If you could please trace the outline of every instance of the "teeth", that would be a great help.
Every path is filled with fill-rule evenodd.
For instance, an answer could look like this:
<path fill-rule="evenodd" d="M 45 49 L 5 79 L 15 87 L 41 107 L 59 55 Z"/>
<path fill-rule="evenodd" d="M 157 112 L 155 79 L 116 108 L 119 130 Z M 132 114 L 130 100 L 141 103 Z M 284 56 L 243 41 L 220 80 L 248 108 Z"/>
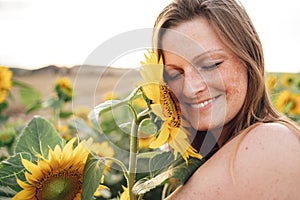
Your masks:
<path fill-rule="evenodd" d="M 215 98 L 211 98 L 213 99 L 210 99 L 201 103 L 195 104 L 191 104 L 191 107 L 194 108 L 202 108 L 208 104 L 215 100 Z"/>

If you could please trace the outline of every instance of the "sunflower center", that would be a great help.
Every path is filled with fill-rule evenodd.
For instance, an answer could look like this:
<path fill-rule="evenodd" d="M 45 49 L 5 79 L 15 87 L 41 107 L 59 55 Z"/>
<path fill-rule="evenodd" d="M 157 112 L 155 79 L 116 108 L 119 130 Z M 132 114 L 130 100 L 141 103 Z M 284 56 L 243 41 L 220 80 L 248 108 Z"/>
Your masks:
<path fill-rule="evenodd" d="M 169 90 L 168 86 L 164 85 L 160 85 L 160 103 L 166 116 L 171 118 L 171 120 L 169 123 L 170 126 L 174 128 L 178 128 L 180 127 L 181 119 L 181 112 L 178 100 L 174 94 Z"/>
<path fill-rule="evenodd" d="M 77 194 L 81 192 L 82 183 L 81 178 L 81 174 L 76 171 L 77 172 L 63 171 L 65 172 L 60 172 L 56 174 L 53 174 L 46 178 L 41 182 L 40 183 L 40 187 L 37 188 L 37 192 L 36 195 L 38 200 L 55 200 L 59 199 L 68 200 L 73 200 L 76 196 Z"/>

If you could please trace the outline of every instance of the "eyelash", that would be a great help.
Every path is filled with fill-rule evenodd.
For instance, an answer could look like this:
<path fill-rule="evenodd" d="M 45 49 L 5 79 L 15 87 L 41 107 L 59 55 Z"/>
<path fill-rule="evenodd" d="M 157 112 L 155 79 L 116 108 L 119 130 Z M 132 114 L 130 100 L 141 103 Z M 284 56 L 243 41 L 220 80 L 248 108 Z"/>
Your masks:
<path fill-rule="evenodd" d="M 217 62 L 213 64 L 212 65 L 199 67 L 201 71 L 202 70 L 206 70 L 207 71 L 212 70 L 218 67 L 222 62 Z"/>
<path fill-rule="evenodd" d="M 166 74 L 166 80 L 169 81 L 175 80 L 180 78 L 183 74 L 182 72 L 180 72 L 176 73 L 176 74 L 172 76 L 167 73 Z"/>
<path fill-rule="evenodd" d="M 217 62 L 213 64 L 212 65 L 199 67 L 199 70 L 209 71 L 212 70 L 216 68 L 221 64 L 223 63 L 221 62 Z M 176 74 L 172 76 L 167 73 L 166 72 L 166 77 L 167 81 L 170 81 L 178 79 L 182 76 L 183 76 L 183 72 L 180 72 L 176 73 Z"/>

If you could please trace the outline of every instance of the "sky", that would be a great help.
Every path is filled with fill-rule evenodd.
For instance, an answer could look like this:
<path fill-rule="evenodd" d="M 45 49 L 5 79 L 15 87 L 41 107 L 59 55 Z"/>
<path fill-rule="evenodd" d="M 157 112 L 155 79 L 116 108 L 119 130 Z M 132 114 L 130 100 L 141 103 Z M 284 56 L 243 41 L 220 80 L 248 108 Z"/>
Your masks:
<path fill-rule="evenodd" d="M 98 48 L 103 46 L 124 33 L 140 29 L 150 29 L 153 25 L 156 17 L 163 8 L 171 0 L 71 0 L 0 0 L 0 65 L 30 69 L 35 69 L 49 65 L 68 66 L 87 64 L 94 64 L 89 62 L 90 55 Z M 272 72 L 300 72 L 300 63 L 298 62 L 300 41 L 300 1 L 294 0 L 240 0 L 248 12 L 261 39 L 265 54 L 266 70 Z M 137 68 L 143 51 L 137 49 L 133 51 L 124 53 L 108 64 L 114 67 Z M 96 63 L 100 65 L 108 63 Z"/>

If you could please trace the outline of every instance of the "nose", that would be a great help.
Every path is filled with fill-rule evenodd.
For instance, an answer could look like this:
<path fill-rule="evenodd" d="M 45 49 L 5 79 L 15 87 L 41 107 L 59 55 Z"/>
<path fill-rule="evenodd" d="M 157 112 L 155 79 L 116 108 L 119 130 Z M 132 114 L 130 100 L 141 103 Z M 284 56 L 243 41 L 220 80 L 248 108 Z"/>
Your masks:
<path fill-rule="evenodd" d="M 184 80 L 183 91 L 184 96 L 191 98 L 193 98 L 199 93 L 207 89 L 207 80 L 193 67 L 187 67 L 184 76 Z"/>

